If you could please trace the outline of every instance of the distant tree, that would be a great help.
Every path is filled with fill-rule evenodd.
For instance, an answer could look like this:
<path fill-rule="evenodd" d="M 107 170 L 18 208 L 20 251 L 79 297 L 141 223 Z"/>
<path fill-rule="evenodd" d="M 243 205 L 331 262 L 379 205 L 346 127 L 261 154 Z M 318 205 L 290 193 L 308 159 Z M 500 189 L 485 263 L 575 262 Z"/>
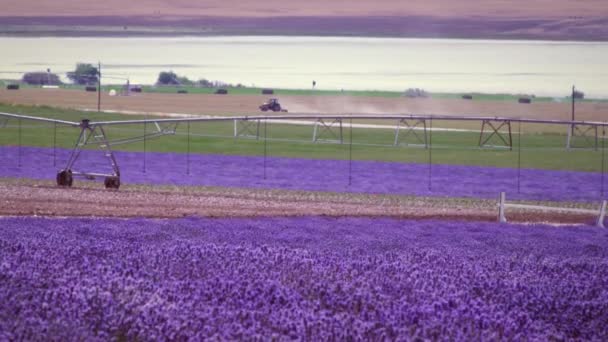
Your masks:
<path fill-rule="evenodd" d="M 28 84 L 33 85 L 58 85 L 63 84 L 59 78 L 56 74 L 48 72 L 30 72 L 23 74 L 22 81 Z"/>
<path fill-rule="evenodd" d="M 67 73 L 67 76 L 73 83 L 81 85 L 89 85 L 98 83 L 99 72 L 97 68 L 90 64 L 84 63 L 78 63 L 75 70 Z"/>
<path fill-rule="evenodd" d="M 184 76 L 180 76 L 182 77 L 178 77 L 177 80 L 179 85 L 184 85 L 191 86 L 195 84 L 195 82 L 191 80 Z"/>
<path fill-rule="evenodd" d="M 207 88 L 212 88 L 214 83 L 208 80 L 203 78 L 203 79 L 198 80 L 198 82 L 197 82 L 200 87 Z"/>
<path fill-rule="evenodd" d="M 585 93 L 581 91 L 575 90 L 573 94 L 575 100 L 576 99 L 584 99 Z"/>
<path fill-rule="evenodd" d="M 184 76 L 179 76 L 172 71 L 163 71 L 159 73 L 159 75 L 156 84 L 159 85 L 184 85 L 191 86 L 195 84 L 195 82 L 191 80 Z"/>
<path fill-rule="evenodd" d="M 158 85 L 175 85 L 180 84 L 179 81 L 178 76 L 172 71 L 163 71 L 159 73 L 159 74 L 157 82 Z"/>
<path fill-rule="evenodd" d="M 178 84 L 177 76 L 174 72 L 170 71 L 164 71 L 160 72 L 158 77 L 157 84 L 162 85 L 169 85 Z"/>

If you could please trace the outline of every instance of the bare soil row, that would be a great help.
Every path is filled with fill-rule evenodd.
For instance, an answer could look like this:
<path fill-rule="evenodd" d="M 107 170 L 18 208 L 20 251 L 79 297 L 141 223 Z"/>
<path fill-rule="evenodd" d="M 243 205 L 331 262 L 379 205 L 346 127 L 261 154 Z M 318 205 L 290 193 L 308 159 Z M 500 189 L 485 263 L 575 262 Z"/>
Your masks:
<path fill-rule="evenodd" d="M 282 216 L 324 216 L 337 217 L 350 216 L 373 217 L 391 217 L 405 219 L 439 219 L 495 222 L 498 217 L 495 201 L 430 198 L 353 194 L 334 194 L 288 191 L 216 188 L 211 189 L 170 187 L 133 186 L 117 191 L 101 189 L 92 185 L 70 188 L 59 188 L 46 181 L 2 181 L 0 185 L 0 216 L 11 216 L 143 217 L 162 218 L 175 218 L 191 216 L 206 217 L 259 217 Z M 514 211 L 508 214 L 510 222 L 577 223 L 589 223 L 594 219 L 585 215 L 553 212 Z"/>

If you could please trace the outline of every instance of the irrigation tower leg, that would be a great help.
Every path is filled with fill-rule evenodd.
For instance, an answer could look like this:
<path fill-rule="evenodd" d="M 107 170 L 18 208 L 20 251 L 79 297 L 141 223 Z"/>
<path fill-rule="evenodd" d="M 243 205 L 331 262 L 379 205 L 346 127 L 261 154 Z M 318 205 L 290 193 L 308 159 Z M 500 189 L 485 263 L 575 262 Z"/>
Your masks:
<path fill-rule="evenodd" d="M 596 226 L 601 228 L 605 228 L 604 223 L 603 224 L 604 220 L 606 211 L 607 200 L 603 200 L 601 205 L 598 218 L 596 224 Z"/>
<path fill-rule="evenodd" d="M 104 177 L 105 188 L 116 189 L 120 188 L 120 171 L 116 160 L 112 151 L 106 134 L 102 126 L 89 126 L 89 120 L 84 119 L 81 123 L 81 132 L 64 169 L 57 174 L 57 185 L 71 187 L 72 185 L 74 176 L 80 176 L 89 179 L 94 179 L 97 177 Z M 74 165 L 80 156 L 82 151 L 87 145 L 97 145 L 103 151 L 104 155 L 109 161 L 113 172 L 109 174 L 74 171 Z"/>
<path fill-rule="evenodd" d="M 405 133 L 402 135 L 401 140 L 405 140 L 410 134 L 416 139 L 415 144 L 419 144 L 425 146 L 423 147 L 428 148 L 427 130 L 426 123 L 425 119 L 416 120 L 412 119 L 402 119 L 398 121 L 395 131 L 395 136 L 393 146 L 399 146 L 400 136 L 399 134 L 402 127 L 406 129 Z M 420 128 L 418 127 L 420 124 L 423 131 L 423 137 L 421 137 L 417 134 L 415 130 Z"/>
<path fill-rule="evenodd" d="M 499 213 L 498 222 L 501 223 L 506 223 L 507 221 L 505 214 L 505 208 L 506 196 L 505 192 L 501 192 L 500 194 L 499 203 Z"/>
<path fill-rule="evenodd" d="M 330 122 L 327 122 L 322 119 L 318 119 L 315 123 L 313 130 L 313 142 L 321 141 L 335 143 L 343 144 L 343 126 L 342 119 L 338 118 Z M 327 133 L 326 135 L 334 139 L 324 139 L 322 138 L 325 133 Z M 337 125 L 338 133 L 333 131 L 334 125 Z"/>
<path fill-rule="evenodd" d="M 494 120 L 496 124 L 495 126 L 491 120 L 482 120 L 482 125 L 480 133 L 479 142 L 479 147 L 488 147 L 509 148 L 509 150 L 512 150 L 512 145 L 513 139 L 512 140 L 511 120 Z M 499 137 L 497 138 L 505 145 L 488 145 L 488 143 L 493 136 Z M 484 140 L 485 131 L 487 125 L 491 129 L 490 133 Z M 500 131 L 503 127 L 507 127 L 506 138 L 502 135 L 506 134 Z"/>

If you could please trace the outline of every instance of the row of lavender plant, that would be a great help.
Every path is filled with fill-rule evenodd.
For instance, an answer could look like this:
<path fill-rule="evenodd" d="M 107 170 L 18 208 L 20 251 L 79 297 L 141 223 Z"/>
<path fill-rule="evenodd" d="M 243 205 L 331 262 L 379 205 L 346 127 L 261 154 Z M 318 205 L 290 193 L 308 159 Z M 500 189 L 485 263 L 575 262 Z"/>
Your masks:
<path fill-rule="evenodd" d="M 288 189 L 318 191 L 372 193 L 438 196 L 494 198 L 502 191 L 507 191 L 509 198 L 521 199 L 595 201 L 602 199 L 605 194 L 603 185 L 604 177 L 598 173 L 528 169 L 521 170 L 506 168 L 450 165 L 434 165 L 430 168 L 424 164 L 387 162 L 355 161 L 351 165 L 346 161 L 285 158 L 269 158 L 236 156 L 162 153 L 118 152 L 117 156 L 123 183 L 244 187 Z M 41 179 L 54 179 L 58 170 L 64 167 L 69 151 L 29 147 L 6 147 L 0 147 L 0 176 Z M 76 169 L 83 171 L 109 171 L 109 164 L 100 153 L 88 151 L 83 153 Z"/>
<path fill-rule="evenodd" d="M 608 339 L 608 234 L 603 230 L 587 227 L 522 226 L 440 221 L 406 221 L 387 219 L 344 218 L 340 219 L 307 217 L 295 218 L 154 220 L 150 219 L 52 219 L 23 217 L 0 219 L 0 340 L 115 340 L 288 339 L 327 340 L 331 339 L 396 340 L 412 339 L 489 340 Z"/>

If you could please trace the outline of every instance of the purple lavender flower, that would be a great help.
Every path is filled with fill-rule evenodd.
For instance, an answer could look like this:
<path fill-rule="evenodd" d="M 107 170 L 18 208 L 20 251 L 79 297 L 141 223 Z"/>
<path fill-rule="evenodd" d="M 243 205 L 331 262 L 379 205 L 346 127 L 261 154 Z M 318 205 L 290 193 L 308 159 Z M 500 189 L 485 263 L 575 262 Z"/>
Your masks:
<path fill-rule="evenodd" d="M 601 183 L 603 179 L 600 173 L 530 169 L 522 169 L 520 173 L 520 190 L 517 186 L 518 169 L 492 167 L 449 165 L 433 165 L 429 184 L 429 169 L 427 164 L 365 161 L 353 161 L 350 186 L 348 161 L 283 158 L 271 157 L 264 162 L 263 157 L 252 157 L 215 155 L 160 153 L 146 153 L 146 168 L 144 173 L 144 154 L 140 152 L 122 152 L 115 152 L 121 169 L 122 184 L 147 184 L 217 186 L 284 189 L 319 191 L 462 197 L 494 198 L 502 191 L 506 191 L 511 199 L 521 199 L 595 201 L 603 198 Z M 18 166 L 19 147 L 0 147 L 0 176 L 40 179 L 55 179 L 57 171 L 64 166 L 70 151 L 57 149 L 56 167 L 53 167 L 53 149 L 29 147 L 21 147 L 21 167 Z M 100 153 L 88 151 L 83 153 L 77 167 L 86 171 L 109 171 L 109 165 Z M 264 165 L 266 165 L 266 179 L 264 179 Z"/>
<path fill-rule="evenodd" d="M 500 225 L 490 223 L 400 220 L 386 219 L 301 217 L 297 218 L 221 219 L 190 218 L 171 220 L 135 219 L 56 219 L 21 217 L 0 219 L 0 340 L 106 340 L 110 339 L 149 340 L 252 339 L 388 339 L 521 340 L 573 339 L 608 340 L 608 235 L 605 230 L 582 226 L 567 227 Z"/>

